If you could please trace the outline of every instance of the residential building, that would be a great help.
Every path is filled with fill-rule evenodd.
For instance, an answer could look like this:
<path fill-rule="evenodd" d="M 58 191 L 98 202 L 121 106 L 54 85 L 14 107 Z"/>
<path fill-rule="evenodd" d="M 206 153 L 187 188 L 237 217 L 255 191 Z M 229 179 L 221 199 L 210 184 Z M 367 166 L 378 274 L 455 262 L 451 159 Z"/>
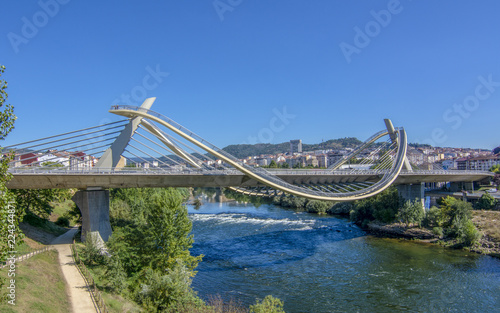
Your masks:
<path fill-rule="evenodd" d="M 298 140 L 291 140 L 290 143 L 290 150 L 292 156 L 295 153 L 302 153 L 302 142 L 299 138 Z"/>

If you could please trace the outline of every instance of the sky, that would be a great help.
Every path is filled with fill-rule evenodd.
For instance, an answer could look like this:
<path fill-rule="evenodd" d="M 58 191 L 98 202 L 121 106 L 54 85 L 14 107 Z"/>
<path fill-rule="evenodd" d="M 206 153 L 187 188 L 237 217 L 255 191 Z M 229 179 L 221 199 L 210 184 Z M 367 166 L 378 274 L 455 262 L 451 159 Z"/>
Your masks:
<path fill-rule="evenodd" d="M 3 1 L 0 23 L 0 63 L 7 68 L 1 78 L 8 82 L 8 103 L 12 104 L 18 118 L 12 131 L 1 145 L 9 145 L 123 119 L 108 112 L 111 105 L 119 104 L 140 105 L 147 97 L 157 97 L 152 110 L 161 113 L 221 148 L 231 144 L 267 142 L 278 143 L 300 138 L 303 143 L 316 143 L 333 138 L 354 137 L 364 140 L 385 127 L 383 119 L 390 118 L 395 126 L 405 128 L 410 141 L 444 147 L 463 147 L 492 149 L 500 144 L 499 126 L 500 106 L 500 1 L 489 0 L 477 2 L 469 1 L 392 0 L 376 1 L 287 0 L 111 1 L 42 0 L 38 1 Z"/>

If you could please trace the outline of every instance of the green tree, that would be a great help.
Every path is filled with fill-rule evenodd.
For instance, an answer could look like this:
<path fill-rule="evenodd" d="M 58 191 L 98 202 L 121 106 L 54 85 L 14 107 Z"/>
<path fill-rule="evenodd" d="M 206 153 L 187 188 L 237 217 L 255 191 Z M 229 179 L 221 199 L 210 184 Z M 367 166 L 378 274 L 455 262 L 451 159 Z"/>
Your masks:
<path fill-rule="evenodd" d="M 496 206 L 498 204 L 498 200 L 496 199 L 488 193 L 484 193 L 479 200 L 475 203 L 474 208 L 477 210 L 493 210 Z"/>
<path fill-rule="evenodd" d="M 288 168 L 290 167 L 289 164 L 290 163 L 284 162 L 281 164 L 281 168 L 289 169 Z"/>
<path fill-rule="evenodd" d="M 435 206 L 433 206 L 425 213 L 424 225 L 430 227 L 438 227 L 442 224 L 441 221 L 441 212 L 439 208 Z"/>
<path fill-rule="evenodd" d="M 183 203 L 186 196 L 184 193 L 172 188 L 164 189 L 156 189 L 133 189 L 116 192 L 113 201 L 120 199 L 128 204 L 131 213 L 122 213 L 123 216 L 128 216 L 134 218 L 124 223 L 120 227 L 116 226 L 108 244 L 111 252 L 118 255 L 127 273 L 131 275 L 147 267 L 163 272 L 170 268 L 180 259 L 193 276 L 194 270 L 203 256 L 191 256 L 189 250 L 192 246 L 193 238 L 190 234 L 192 225 L 188 217 L 187 210 Z"/>
<path fill-rule="evenodd" d="M 35 215 L 41 218 L 46 219 L 49 217 L 53 210 L 52 202 L 57 201 L 62 201 L 70 198 L 71 194 L 70 189 L 16 189 L 12 191 L 15 196 L 16 201 L 16 205 L 20 208 L 24 208 L 25 212 L 29 214 Z"/>
<path fill-rule="evenodd" d="M 481 233 L 477 229 L 471 220 L 463 216 L 456 215 L 454 218 L 450 227 L 448 231 L 450 235 L 454 236 L 458 242 L 466 246 L 470 246 L 477 242 L 481 237 Z"/>
<path fill-rule="evenodd" d="M 195 292 L 191 289 L 191 279 L 189 275 L 189 270 L 184 266 L 183 262 L 179 261 L 171 268 L 163 272 L 154 270 L 149 267 L 144 268 L 138 276 L 139 278 L 135 292 L 137 302 L 143 305 L 148 312 L 188 312 L 197 311 L 196 309 L 204 306 L 203 301 L 197 297 Z"/>
<path fill-rule="evenodd" d="M 414 201 L 409 201 L 411 200 L 406 201 L 397 214 L 396 218 L 400 221 L 405 223 L 407 228 L 411 224 L 415 223 L 420 224 L 423 219 L 425 214 L 420 201 L 417 199 Z"/>
<path fill-rule="evenodd" d="M 395 187 L 391 187 L 376 195 L 366 199 L 355 201 L 354 206 L 350 213 L 351 220 L 365 227 L 370 221 L 377 220 L 386 223 L 393 222 L 399 209 L 399 203 L 400 201 L 397 189 Z"/>
<path fill-rule="evenodd" d="M 278 166 L 276 162 L 274 161 L 276 160 L 271 160 L 270 165 L 269 163 L 269 168 L 278 168 Z"/>
<path fill-rule="evenodd" d="M 0 182 L 0 239 L 0 261 L 5 261 L 7 257 L 7 252 L 15 250 L 15 246 L 12 241 L 9 243 L 8 239 L 15 238 L 16 245 L 21 243 L 20 237 L 21 231 L 18 226 L 24 211 L 14 205 L 14 197 L 11 192 L 7 189 L 6 184 L 13 176 L 8 172 L 9 164 L 13 157 L 12 154 L 0 150 Z M 0 79 L 0 140 L 4 140 L 7 135 L 13 130 L 16 117 L 13 112 L 14 108 L 12 105 L 6 103 L 8 96 L 6 90 L 8 85 L 6 81 Z M 3 286 L 5 277 L 0 277 L 0 290 L 3 290 Z M 0 78 L 5 70 L 5 66 L 0 65 Z"/>
<path fill-rule="evenodd" d="M 309 200 L 306 205 L 306 210 L 310 213 L 325 214 L 329 208 L 333 207 L 331 202 L 316 200 Z"/>
<path fill-rule="evenodd" d="M 500 173 L 500 165 L 495 165 L 493 166 L 488 170 L 494 173 Z"/>
<path fill-rule="evenodd" d="M 472 206 L 470 203 L 448 196 L 440 201 L 441 219 L 443 227 L 451 227 L 455 218 L 462 219 L 466 220 L 471 218 L 472 214 Z"/>
<path fill-rule="evenodd" d="M 283 301 L 270 295 L 267 295 L 261 302 L 257 301 L 256 304 L 250 306 L 250 312 L 253 313 L 283 313 L 285 312 L 283 308 Z"/>

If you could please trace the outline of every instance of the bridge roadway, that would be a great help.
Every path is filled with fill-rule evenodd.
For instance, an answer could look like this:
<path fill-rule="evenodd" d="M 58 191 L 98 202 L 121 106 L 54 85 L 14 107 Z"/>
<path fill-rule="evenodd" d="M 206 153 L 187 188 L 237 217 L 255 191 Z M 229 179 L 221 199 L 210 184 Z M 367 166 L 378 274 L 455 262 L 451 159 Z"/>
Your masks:
<path fill-rule="evenodd" d="M 118 169 L 85 169 L 79 170 L 57 169 L 45 169 L 41 168 L 31 169 L 10 169 L 13 177 L 6 186 L 11 189 L 38 189 L 63 188 L 92 189 L 96 187 L 107 188 L 169 187 L 248 187 L 263 186 L 261 183 L 236 170 L 200 170 L 194 169 L 178 170 L 122 168 Z M 376 182 L 384 175 L 383 171 L 354 171 L 338 170 L 333 172 L 325 170 L 268 170 L 290 184 L 321 184 L 367 182 Z M 393 184 L 417 184 L 423 182 L 460 182 L 481 181 L 493 176 L 493 173 L 476 171 L 424 171 L 406 172 L 402 171 Z"/>

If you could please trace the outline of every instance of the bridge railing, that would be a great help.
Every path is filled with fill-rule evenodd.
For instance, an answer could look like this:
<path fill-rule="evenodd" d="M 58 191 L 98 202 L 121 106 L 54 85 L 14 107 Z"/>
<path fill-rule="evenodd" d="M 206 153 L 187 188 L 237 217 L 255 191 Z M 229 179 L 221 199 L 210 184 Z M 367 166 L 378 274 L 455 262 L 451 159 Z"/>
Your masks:
<path fill-rule="evenodd" d="M 132 168 L 128 167 L 118 168 L 85 168 L 75 169 L 47 167 L 25 167 L 23 168 L 10 168 L 9 172 L 13 174 L 65 174 L 69 175 L 102 174 L 131 175 L 129 174 L 148 175 L 241 175 L 240 171 L 233 169 L 204 169 L 185 168 L 181 169 L 177 168 Z M 288 169 L 265 169 L 268 174 L 280 176 L 281 175 L 318 176 L 327 176 L 331 175 L 340 176 L 378 176 L 386 174 L 388 170 L 338 170 L 334 171 L 321 169 L 296 169 L 292 170 Z M 400 175 L 448 175 L 452 176 L 457 175 L 493 175 L 491 172 L 471 170 L 418 170 L 416 171 L 401 171 Z"/>
<path fill-rule="evenodd" d="M 197 175 L 201 174 L 206 175 L 216 175 L 241 174 L 239 171 L 230 169 L 215 169 L 211 170 L 205 169 L 190 169 L 160 168 L 86 168 L 74 169 L 64 168 L 42 167 L 33 167 L 31 168 L 27 167 L 25 168 L 10 168 L 9 172 L 13 174 L 66 174 L 70 175 L 99 174 L 113 174 L 120 175 L 138 174 L 165 175 L 172 174 L 193 175 Z"/>

